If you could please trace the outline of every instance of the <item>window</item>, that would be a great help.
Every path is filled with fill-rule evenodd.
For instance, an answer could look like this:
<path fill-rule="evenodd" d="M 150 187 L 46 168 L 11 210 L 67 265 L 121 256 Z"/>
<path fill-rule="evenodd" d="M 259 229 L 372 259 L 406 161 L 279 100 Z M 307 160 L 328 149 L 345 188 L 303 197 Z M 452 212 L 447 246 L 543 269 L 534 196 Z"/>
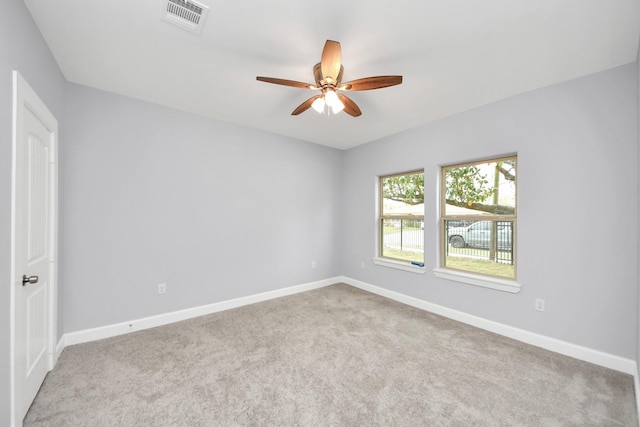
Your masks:
<path fill-rule="evenodd" d="M 380 257 L 416 263 L 421 266 L 424 264 L 424 171 L 414 171 L 401 174 L 380 177 L 379 187 L 380 191 L 380 217 L 379 226 L 380 244 L 379 253 Z"/>
<path fill-rule="evenodd" d="M 509 279 L 516 279 L 516 256 L 515 252 L 516 230 L 516 181 L 517 159 L 516 156 L 443 167 L 442 172 L 441 206 L 442 266 L 451 269 Z"/>

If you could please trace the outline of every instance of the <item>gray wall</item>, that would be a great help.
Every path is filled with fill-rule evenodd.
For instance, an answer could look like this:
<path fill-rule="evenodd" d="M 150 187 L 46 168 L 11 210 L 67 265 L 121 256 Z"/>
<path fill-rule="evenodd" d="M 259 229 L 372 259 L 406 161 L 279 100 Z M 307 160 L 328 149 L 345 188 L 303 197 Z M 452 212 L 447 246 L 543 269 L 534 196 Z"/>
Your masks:
<path fill-rule="evenodd" d="M 346 151 L 343 161 L 344 228 L 342 273 L 353 278 L 483 318 L 631 359 L 636 359 L 636 343 L 638 268 L 638 208 L 637 65 L 632 64 L 508 99 Z M 509 154 L 518 153 L 518 281 L 523 286 L 520 293 L 512 294 L 437 278 L 430 271 L 437 266 L 438 227 L 437 219 L 439 165 Z M 426 198 L 425 230 L 427 274 L 423 275 L 373 265 L 371 260 L 375 252 L 375 176 L 423 168 L 425 172 Z M 534 311 L 534 298 L 546 299 L 546 313 Z M 360 269 L 360 261 L 366 261 L 366 269 Z"/>
<path fill-rule="evenodd" d="M 69 83 L 66 94 L 68 123 L 65 144 L 65 168 L 61 171 L 63 248 L 61 275 L 64 281 L 65 331 L 70 332 L 240 297 L 337 276 L 337 232 L 342 151 L 277 136 L 75 85 Z M 167 283 L 167 295 L 156 295 L 157 283 Z M 317 268 L 311 269 L 311 261 L 316 261 Z"/>
<path fill-rule="evenodd" d="M 10 409 L 10 374 L 9 367 L 10 357 L 9 338 L 10 334 L 9 313 L 9 306 L 11 282 L 10 271 L 10 238 L 11 234 L 10 223 L 11 200 L 12 116 L 12 70 L 18 70 L 39 95 L 59 121 L 61 134 L 63 131 L 64 89 L 64 80 L 48 49 L 22 1 L 18 0 L 5 0 L 0 18 L 0 279 L 0 425 L 9 425 Z"/>

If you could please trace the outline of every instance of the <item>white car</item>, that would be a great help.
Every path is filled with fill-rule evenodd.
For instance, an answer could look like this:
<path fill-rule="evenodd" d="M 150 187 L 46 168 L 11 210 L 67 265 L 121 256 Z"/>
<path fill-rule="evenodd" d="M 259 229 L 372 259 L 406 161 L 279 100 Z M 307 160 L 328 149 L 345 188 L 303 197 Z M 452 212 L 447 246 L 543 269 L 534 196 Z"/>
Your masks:
<path fill-rule="evenodd" d="M 465 227 L 456 227 L 448 228 L 448 242 L 455 248 L 473 247 L 482 248 L 490 248 L 491 232 L 493 221 L 479 221 Z M 513 246 L 512 237 L 512 232 L 513 222 L 497 221 L 497 235 L 498 249 L 511 250 Z"/>

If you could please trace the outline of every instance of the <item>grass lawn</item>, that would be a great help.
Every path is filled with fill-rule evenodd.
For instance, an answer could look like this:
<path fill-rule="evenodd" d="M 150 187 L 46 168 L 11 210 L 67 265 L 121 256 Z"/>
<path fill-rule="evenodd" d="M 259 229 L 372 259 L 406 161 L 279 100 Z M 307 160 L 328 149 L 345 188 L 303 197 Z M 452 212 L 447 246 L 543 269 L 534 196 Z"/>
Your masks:
<path fill-rule="evenodd" d="M 513 265 L 500 263 L 484 260 L 461 257 L 452 257 L 450 256 L 446 258 L 446 267 L 476 273 L 497 276 L 511 279 L 515 278 L 515 269 Z M 393 258 L 410 261 L 424 262 L 423 255 L 424 254 L 410 251 L 404 251 L 385 247 L 383 256 Z"/>
<path fill-rule="evenodd" d="M 386 247 L 383 250 L 382 256 L 386 257 L 395 258 L 400 260 L 420 262 L 424 262 L 424 257 L 422 252 L 419 252 L 407 250 L 403 250 Z M 383 233 L 385 236 L 391 234 L 397 234 L 401 232 L 401 228 L 390 226 L 384 226 L 383 229 Z M 420 228 L 404 227 L 402 230 L 406 233 L 421 230 Z M 411 243 L 407 244 L 405 241 L 405 246 L 411 246 Z M 420 243 L 420 247 L 422 246 Z"/>
<path fill-rule="evenodd" d="M 489 258 L 489 250 L 478 248 L 454 248 L 449 245 L 448 252 L 457 256 L 447 256 L 445 261 L 446 267 L 470 272 L 507 278 L 510 279 L 515 279 L 515 269 L 514 265 L 491 261 L 481 258 Z M 383 250 L 382 256 L 407 261 L 424 262 L 424 256 L 422 252 L 418 252 L 407 250 L 403 250 L 386 247 Z M 382 228 L 384 235 L 400 233 L 400 229 L 392 226 L 386 226 Z M 511 260 L 511 252 L 504 252 L 500 251 L 498 255 L 504 260 Z M 421 230 L 405 227 L 404 231 L 413 230 Z"/>
<path fill-rule="evenodd" d="M 406 227 L 406 226 L 401 229 L 401 228 L 392 226 L 384 226 L 383 229 L 383 233 L 384 235 L 396 233 L 400 233 L 401 230 L 402 230 L 406 231 L 404 232 L 411 231 L 421 230 L 421 228 L 413 227 Z"/>
<path fill-rule="evenodd" d="M 511 279 L 515 278 L 515 269 L 514 265 L 494 262 L 486 260 L 477 259 L 455 256 L 447 256 L 445 261 L 447 266 L 445 267 L 463 270 L 475 273 L 485 274 L 503 277 Z"/>
<path fill-rule="evenodd" d="M 409 251 L 404 251 L 397 249 L 388 248 L 384 248 L 382 256 L 404 260 L 419 262 L 424 262 L 423 253 L 419 252 Z"/>

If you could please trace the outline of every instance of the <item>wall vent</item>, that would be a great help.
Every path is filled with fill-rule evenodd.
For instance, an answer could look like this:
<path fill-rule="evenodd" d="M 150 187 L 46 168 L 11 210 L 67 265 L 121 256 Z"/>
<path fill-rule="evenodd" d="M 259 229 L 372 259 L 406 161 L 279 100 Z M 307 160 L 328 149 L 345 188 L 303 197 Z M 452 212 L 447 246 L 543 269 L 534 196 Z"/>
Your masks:
<path fill-rule="evenodd" d="M 193 0 L 162 0 L 163 10 L 162 18 L 166 21 L 195 33 L 200 34 L 206 17 L 210 7 Z"/>

